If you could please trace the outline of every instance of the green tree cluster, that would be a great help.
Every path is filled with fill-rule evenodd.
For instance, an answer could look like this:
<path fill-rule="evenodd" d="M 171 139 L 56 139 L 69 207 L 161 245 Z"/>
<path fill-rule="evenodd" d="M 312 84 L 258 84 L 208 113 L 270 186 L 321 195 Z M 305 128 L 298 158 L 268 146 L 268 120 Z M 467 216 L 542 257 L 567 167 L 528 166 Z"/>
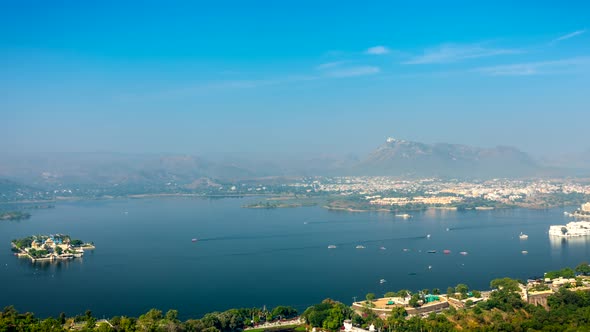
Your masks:
<path fill-rule="evenodd" d="M 311 306 L 302 314 L 302 317 L 309 326 L 322 328 L 329 331 L 339 331 L 343 324 L 344 320 L 352 318 L 353 312 L 351 308 L 339 302 L 327 299 L 322 302 L 322 303 Z"/>

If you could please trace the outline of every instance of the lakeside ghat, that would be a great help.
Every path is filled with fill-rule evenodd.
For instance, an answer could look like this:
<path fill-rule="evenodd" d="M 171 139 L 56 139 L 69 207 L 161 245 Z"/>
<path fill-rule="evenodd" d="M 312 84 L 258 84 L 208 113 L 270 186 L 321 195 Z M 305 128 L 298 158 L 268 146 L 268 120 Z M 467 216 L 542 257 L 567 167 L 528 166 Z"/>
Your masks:
<path fill-rule="evenodd" d="M 51 235 L 35 235 L 11 241 L 12 249 L 16 256 L 23 258 L 29 258 L 32 262 L 47 261 L 64 260 L 83 257 L 85 250 L 90 250 L 95 249 L 94 243 L 86 243 L 80 240 L 72 239 L 69 235 L 59 234 Z"/>

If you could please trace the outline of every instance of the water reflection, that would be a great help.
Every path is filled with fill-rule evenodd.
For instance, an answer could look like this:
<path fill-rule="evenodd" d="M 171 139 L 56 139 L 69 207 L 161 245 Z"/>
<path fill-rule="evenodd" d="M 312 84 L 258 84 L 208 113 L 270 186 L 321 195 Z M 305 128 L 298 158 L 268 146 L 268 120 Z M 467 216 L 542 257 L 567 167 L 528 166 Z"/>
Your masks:
<path fill-rule="evenodd" d="M 550 244 L 552 249 L 563 249 L 569 247 L 587 247 L 590 242 L 590 236 L 565 237 L 555 236 L 549 235 Z"/>

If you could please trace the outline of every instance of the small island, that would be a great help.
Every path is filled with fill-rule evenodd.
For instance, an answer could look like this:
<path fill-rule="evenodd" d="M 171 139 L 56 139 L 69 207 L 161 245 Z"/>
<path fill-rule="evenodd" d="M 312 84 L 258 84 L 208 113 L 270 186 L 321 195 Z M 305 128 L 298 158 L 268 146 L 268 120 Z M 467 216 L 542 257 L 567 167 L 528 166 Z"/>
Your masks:
<path fill-rule="evenodd" d="M 6 212 L 0 212 L 0 220 L 23 220 L 28 219 L 32 216 L 28 213 L 19 211 L 10 211 Z"/>
<path fill-rule="evenodd" d="M 318 205 L 314 202 L 295 202 L 273 201 L 268 201 L 268 200 L 264 202 L 260 202 L 244 205 L 243 204 L 242 208 L 255 209 L 266 209 L 287 208 L 308 207 Z"/>
<path fill-rule="evenodd" d="M 64 260 L 82 257 L 85 250 L 95 249 L 94 243 L 86 243 L 80 240 L 73 239 L 68 235 L 56 234 L 54 235 L 39 235 L 13 240 L 11 244 L 12 250 L 18 257 L 29 258 L 32 262 L 43 261 L 49 261 Z"/>

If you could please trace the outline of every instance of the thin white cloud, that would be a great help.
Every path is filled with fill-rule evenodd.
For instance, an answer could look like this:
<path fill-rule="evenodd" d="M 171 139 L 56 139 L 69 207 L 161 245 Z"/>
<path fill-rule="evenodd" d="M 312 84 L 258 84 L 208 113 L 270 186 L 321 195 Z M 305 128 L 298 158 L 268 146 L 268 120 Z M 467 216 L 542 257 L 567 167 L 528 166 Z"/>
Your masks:
<path fill-rule="evenodd" d="M 316 69 L 321 70 L 322 70 L 339 67 L 347 63 L 349 63 L 349 61 L 335 61 L 333 62 L 329 62 L 321 64 L 316 67 Z"/>
<path fill-rule="evenodd" d="M 339 68 L 325 72 L 325 75 L 329 77 L 341 78 L 350 77 L 364 76 L 377 74 L 381 71 L 379 67 L 375 66 L 356 66 L 354 67 L 345 67 Z"/>
<path fill-rule="evenodd" d="M 470 59 L 496 56 L 500 55 L 515 54 L 522 53 L 522 51 L 514 49 L 491 48 L 482 46 L 482 44 L 470 44 L 466 45 L 456 44 L 444 44 L 436 48 L 425 50 L 424 54 L 415 56 L 407 61 L 403 62 L 403 64 L 438 64 L 458 62 L 463 60 Z"/>
<path fill-rule="evenodd" d="M 387 47 L 379 45 L 377 46 L 371 47 L 366 50 L 365 53 L 371 55 L 382 55 L 390 53 L 390 51 Z"/>
<path fill-rule="evenodd" d="M 362 76 L 373 75 L 378 73 L 381 71 L 379 67 L 370 65 L 350 65 L 351 61 L 338 61 L 334 62 L 331 62 L 318 65 L 316 68 L 320 73 L 320 77 L 329 78 L 341 78 Z"/>
<path fill-rule="evenodd" d="M 590 57 L 573 57 L 575 58 L 570 58 L 558 60 L 533 62 L 494 66 L 477 68 L 474 71 L 490 76 L 527 76 L 545 74 L 554 74 L 570 72 L 574 71 L 586 66 L 590 67 Z"/>
<path fill-rule="evenodd" d="M 567 34 L 559 37 L 553 40 L 553 44 L 554 43 L 565 40 L 570 39 L 574 37 L 578 36 L 585 33 L 588 30 L 584 29 L 582 30 L 578 30 Z"/>

